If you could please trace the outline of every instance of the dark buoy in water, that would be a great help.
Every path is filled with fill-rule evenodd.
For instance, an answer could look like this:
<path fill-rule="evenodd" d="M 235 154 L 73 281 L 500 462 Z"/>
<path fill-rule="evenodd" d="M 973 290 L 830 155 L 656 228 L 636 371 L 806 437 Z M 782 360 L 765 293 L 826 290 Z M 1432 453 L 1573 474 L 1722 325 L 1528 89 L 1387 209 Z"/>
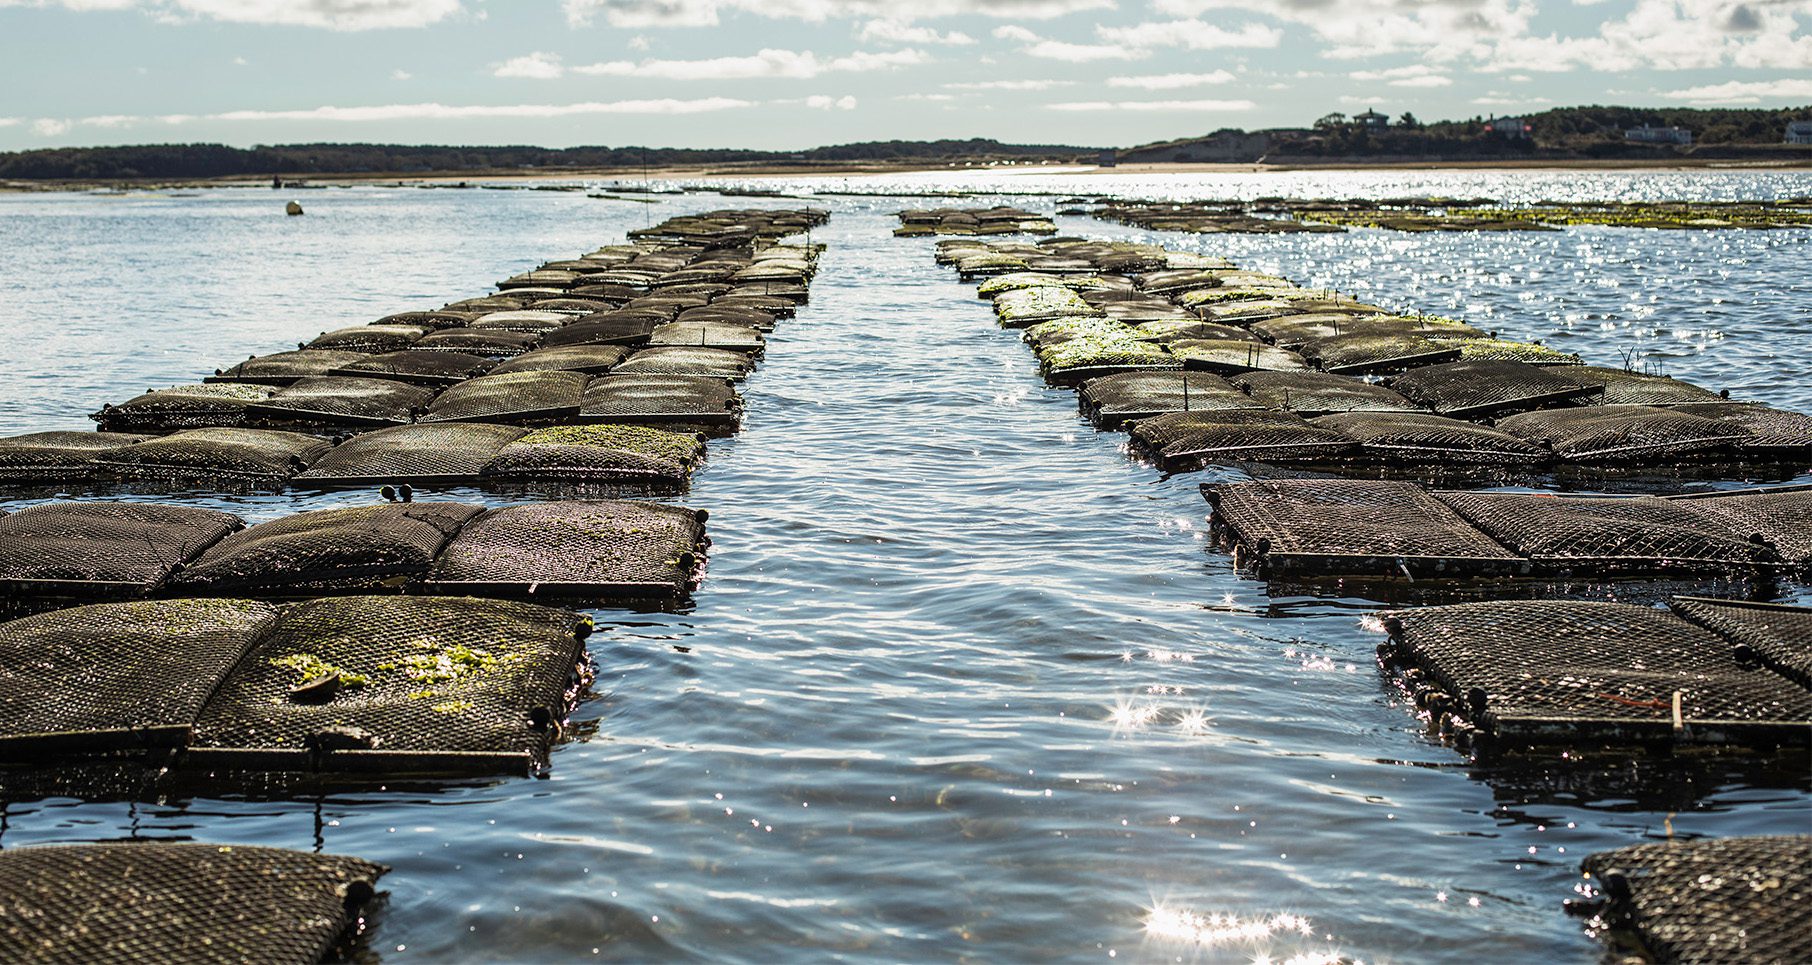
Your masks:
<path fill-rule="evenodd" d="M 299 216 L 304 214 L 304 210 L 298 202 L 291 200 L 286 204 L 286 214 L 290 216 Z"/>

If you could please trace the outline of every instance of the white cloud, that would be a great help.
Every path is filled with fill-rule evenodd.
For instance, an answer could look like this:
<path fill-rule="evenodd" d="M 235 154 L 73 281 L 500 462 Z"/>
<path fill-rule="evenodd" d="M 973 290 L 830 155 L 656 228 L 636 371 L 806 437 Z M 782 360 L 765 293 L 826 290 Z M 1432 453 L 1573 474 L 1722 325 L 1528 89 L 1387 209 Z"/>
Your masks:
<path fill-rule="evenodd" d="M 235 56 L 231 62 L 236 66 L 247 66 L 249 63 L 245 57 L 241 56 Z"/>
<path fill-rule="evenodd" d="M 208 19 L 227 22 L 311 27 L 342 31 L 421 27 L 446 19 L 462 10 L 460 0 L 0 0 L 0 6 L 60 7 L 76 11 L 117 10 L 138 9 L 168 23 L 194 19 Z"/>
<path fill-rule="evenodd" d="M 1770 81 L 1733 81 L 1720 84 L 1692 87 L 1666 92 L 1664 97 L 1696 103 L 1746 104 L 1766 101 L 1780 103 L 1812 99 L 1812 78 L 1784 78 Z"/>
<path fill-rule="evenodd" d="M 553 79 L 562 76 L 565 70 L 560 55 L 538 51 L 512 58 L 496 66 L 492 74 L 497 77 L 535 79 Z"/>
<path fill-rule="evenodd" d="M 944 94 L 912 93 L 911 94 L 895 95 L 893 100 L 942 103 L 955 101 L 959 99 L 956 95 Z M 0 120 L 0 126 L 4 126 L 4 120 Z"/>
<path fill-rule="evenodd" d="M 890 19 L 877 19 L 866 22 L 859 31 L 858 38 L 866 42 L 901 44 L 949 45 L 973 45 L 978 41 L 966 34 L 954 31 L 942 33 L 929 27 L 913 26 L 903 21 Z"/>
<path fill-rule="evenodd" d="M 1063 86 L 1072 86 L 1075 81 L 1041 79 L 1039 80 L 1006 80 L 975 82 L 952 82 L 941 85 L 946 89 L 971 91 L 986 90 L 1025 91 L 1041 91 Z"/>
<path fill-rule="evenodd" d="M 646 36 L 638 35 L 629 40 L 627 43 L 628 48 L 637 51 L 648 51 L 651 47 L 651 43 Z"/>
<path fill-rule="evenodd" d="M 1348 75 L 1352 80 L 1365 81 L 1381 81 L 1396 87 L 1429 88 L 1450 86 L 1454 81 L 1442 71 L 1420 63 L 1387 69 L 1355 71 Z"/>
<path fill-rule="evenodd" d="M 10 127 L 19 125 L 23 123 L 23 119 L 10 117 L 0 117 L 0 127 Z"/>
<path fill-rule="evenodd" d="M 393 70 L 391 75 L 392 79 L 399 81 L 406 81 L 412 78 L 413 74 L 401 68 L 398 68 Z"/>
<path fill-rule="evenodd" d="M 994 38 L 1020 43 L 1020 51 L 1029 56 L 1072 63 L 1083 63 L 1107 60 L 1121 60 L 1142 59 L 1150 55 L 1147 50 L 1115 44 L 1078 44 L 1044 38 L 1021 26 L 1005 25 L 993 30 Z"/>
<path fill-rule="evenodd" d="M 904 22 L 964 15 L 1037 20 L 1050 19 L 1081 11 L 1115 7 L 1115 0 L 925 0 L 907 7 L 890 0 L 561 0 L 569 24 L 586 25 L 601 16 L 610 26 L 635 28 L 650 27 L 692 27 L 717 25 L 724 14 L 751 14 L 770 18 L 821 22 L 829 20 L 879 18 Z"/>
<path fill-rule="evenodd" d="M 1276 48 L 1281 42 L 1282 30 L 1255 23 L 1245 23 L 1233 31 L 1198 19 L 1183 19 L 1163 22 L 1146 22 L 1124 27 L 1097 26 L 1096 33 L 1106 41 L 1144 49 L 1160 47 L 1180 47 L 1193 50 L 1208 50 L 1238 48 Z"/>
<path fill-rule="evenodd" d="M 42 137 L 59 137 L 78 127 L 113 129 L 155 124 L 178 126 L 199 122 L 339 122 L 360 123 L 431 120 L 500 119 L 509 120 L 559 118 L 593 115 L 657 115 L 696 114 L 757 107 L 757 102 L 721 97 L 690 99 L 654 99 L 558 104 L 478 105 L 451 105 L 427 103 L 356 106 L 328 106 L 296 110 L 235 110 L 202 115 L 178 114 L 154 115 L 102 115 L 71 119 L 41 118 L 31 122 L 32 131 Z"/>
<path fill-rule="evenodd" d="M 1165 100 L 1161 101 L 1103 101 L 1055 103 L 1046 105 L 1049 110 L 1072 112 L 1224 112 L 1253 110 L 1258 106 L 1250 100 Z"/>
<path fill-rule="evenodd" d="M 1621 12 L 1604 9 L 1587 33 L 1534 35 L 1530 29 L 1541 5 L 1532 0 L 1155 0 L 1151 8 L 1174 17 L 1215 13 L 1222 22 L 1231 10 L 1259 14 L 1302 26 L 1324 44 L 1324 57 L 1363 58 L 1408 51 L 1436 64 L 1460 64 L 1490 72 L 1539 72 L 1715 69 L 1721 67 L 1803 70 L 1812 62 L 1812 36 L 1805 28 L 1812 15 L 1812 0 L 1625 0 Z M 1426 80 L 1394 86 L 1435 86 Z"/>
<path fill-rule="evenodd" d="M 1149 90 L 1170 90 L 1229 83 L 1237 78 L 1234 74 L 1225 70 L 1218 70 L 1201 74 L 1181 73 L 1158 75 L 1126 76 L 1109 77 L 1106 82 L 1108 86 Z"/>
<path fill-rule="evenodd" d="M 810 79 L 828 73 L 877 71 L 924 63 L 931 59 L 921 51 L 910 48 L 879 53 L 859 51 L 842 57 L 820 59 L 813 52 L 765 49 L 753 55 L 690 60 L 611 61 L 572 67 L 571 72 L 592 76 L 637 77 L 670 80 L 721 80 L 767 78 Z"/>
<path fill-rule="evenodd" d="M 820 110 L 853 110 L 858 105 L 855 97 L 847 95 L 836 99 L 826 95 L 813 95 L 806 98 L 804 102 L 808 108 Z"/>

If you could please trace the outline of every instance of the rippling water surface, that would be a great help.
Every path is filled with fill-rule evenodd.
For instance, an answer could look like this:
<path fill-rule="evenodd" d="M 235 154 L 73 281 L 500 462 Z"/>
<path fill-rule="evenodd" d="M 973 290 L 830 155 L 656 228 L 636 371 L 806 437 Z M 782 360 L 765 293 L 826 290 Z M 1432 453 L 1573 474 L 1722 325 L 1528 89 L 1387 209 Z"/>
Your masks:
<path fill-rule="evenodd" d="M 394 866 L 370 950 L 387 959 L 1247 960 L 1340 954 L 1369 960 L 1595 960 L 1599 948 L 1559 911 L 1585 853 L 1660 837 L 1805 831 L 1812 807 L 1805 769 L 1768 773 L 1728 761 L 1676 766 L 1482 770 L 1429 738 L 1375 666 L 1365 598 L 1272 597 L 1204 547 L 1200 477 L 1159 478 L 1077 417 L 1072 392 L 1043 388 L 1030 355 L 918 240 L 889 238 L 898 197 L 819 198 L 835 212 L 811 304 L 774 334 L 764 366 L 748 382 L 746 431 L 719 442 L 683 503 L 711 509 L 711 568 L 694 607 L 674 614 L 596 611 L 597 695 L 579 709 L 585 737 L 556 750 L 549 779 L 300 799 L 193 798 L 131 803 L 11 802 L 0 813 L 0 847 L 135 837 L 257 843 L 359 855 Z M 691 195 L 643 205 L 559 193 L 366 189 L 300 192 L 307 217 L 283 218 L 280 195 L 264 190 L 207 191 L 193 197 L 50 195 L 0 197 L 0 433 L 82 427 L 86 411 L 339 326 L 477 293 L 513 271 L 621 239 L 623 231 L 691 209 L 800 203 Z M 1812 231 L 1675 233 L 1589 228 L 1534 234 L 1163 236 L 1067 217 L 1065 233 L 1158 239 L 1401 307 L 1455 314 L 1606 362 L 1631 359 L 1757 400 L 1811 410 Z M 1441 193 L 1505 197 L 1766 196 L 1812 193 L 1806 175 L 1315 175 L 1250 178 L 1041 177 L 1027 190 L 1193 195 Z M 368 498 L 306 494 L 182 498 L 260 519 Z M 922 190 L 951 180 L 862 181 L 861 190 Z"/>

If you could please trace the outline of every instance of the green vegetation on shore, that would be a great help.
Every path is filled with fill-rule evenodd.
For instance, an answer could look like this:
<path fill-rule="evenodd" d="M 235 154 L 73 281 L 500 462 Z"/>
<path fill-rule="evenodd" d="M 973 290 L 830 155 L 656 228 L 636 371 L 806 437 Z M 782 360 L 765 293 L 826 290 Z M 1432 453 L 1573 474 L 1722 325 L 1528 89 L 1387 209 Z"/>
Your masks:
<path fill-rule="evenodd" d="M 1094 163 L 1103 153 L 1101 148 L 1050 144 L 1010 144 L 984 138 L 919 141 L 873 141 L 791 151 L 585 146 L 558 149 L 529 146 L 458 146 L 313 143 L 237 148 L 219 144 L 181 144 L 45 149 L 0 154 L 0 180 L 90 181 L 353 176 L 497 175 L 701 166 L 778 165 L 803 167 L 862 164 L 948 165 L 1027 160 Z M 1271 163 L 1497 161 L 1760 159 L 1795 162 L 1812 160 L 1812 147 L 1782 144 L 1787 122 L 1812 118 L 1812 106 L 1777 109 L 1714 109 L 1583 106 L 1548 110 L 1520 116 L 1521 126 L 1509 137 L 1483 117 L 1423 123 L 1407 113 L 1382 127 L 1330 113 L 1310 127 L 1246 131 L 1231 129 L 1119 150 L 1121 163 L 1206 162 Z M 1641 126 L 1685 128 L 1694 134 L 1691 146 L 1627 141 L 1624 131 Z"/>
<path fill-rule="evenodd" d="M 370 174 L 423 175 L 445 172 L 492 174 L 610 168 L 632 170 L 644 167 L 761 163 L 815 164 L 911 161 L 939 162 L 1094 157 L 1098 149 L 1055 145 L 1013 145 L 987 139 L 865 142 L 793 151 L 619 147 L 577 147 L 557 149 L 528 146 L 422 146 L 367 144 L 261 145 L 243 149 L 219 144 L 175 144 L 81 148 L 55 148 L 0 154 L 0 180 L 100 180 L 142 178 L 292 177 Z"/>

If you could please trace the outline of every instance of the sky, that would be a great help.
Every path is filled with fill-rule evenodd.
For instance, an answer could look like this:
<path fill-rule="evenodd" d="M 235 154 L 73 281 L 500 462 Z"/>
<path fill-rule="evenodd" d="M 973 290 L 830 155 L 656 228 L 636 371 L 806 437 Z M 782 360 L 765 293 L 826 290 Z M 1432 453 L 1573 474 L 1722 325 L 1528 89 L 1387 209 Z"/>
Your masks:
<path fill-rule="evenodd" d="M 1010 142 L 1127 146 L 1233 128 L 1306 126 L 1328 112 L 1412 113 L 1424 120 L 1500 115 L 1582 104 L 1767 107 L 1812 105 L 1812 0 L 808 0 L 0 0 L 0 151 L 61 146 L 209 141 L 239 145 L 324 141 L 457 144 L 626 145 L 784 149 L 871 140 L 988 137 Z"/>

